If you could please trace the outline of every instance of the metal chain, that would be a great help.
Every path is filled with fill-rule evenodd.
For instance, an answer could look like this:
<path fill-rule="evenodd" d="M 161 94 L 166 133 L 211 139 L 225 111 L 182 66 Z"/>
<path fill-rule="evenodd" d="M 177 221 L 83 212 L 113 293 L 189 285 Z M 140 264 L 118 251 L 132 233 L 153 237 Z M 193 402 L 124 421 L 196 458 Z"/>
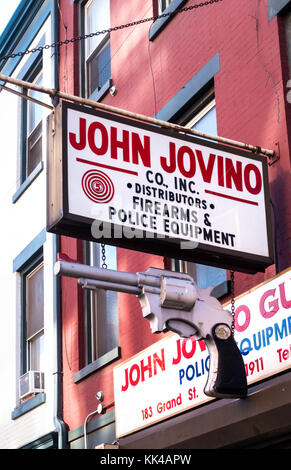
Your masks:
<path fill-rule="evenodd" d="M 231 283 L 231 306 L 232 324 L 231 326 L 232 334 L 234 337 L 235 327 L 235 307 L 234 288 L 234 271 L 231 271 L 230 275 Z"/>
<path fill-rule="evenodd" d="M 151 21 L 155 21 L 161 18 L 164 18 L 181 13 L 200 8 L 201 7 L 211 5 L 220 2 L 224 0 L 209 0 L 195 5 L 190 6 L 173 11 L 135 21 L 103 30 L 88 34 L 82 35 L 61 41 L 55 42 L 49 45 L 40 46 L 23 52 L 14 53 L 4 56 L 0 57 L 0 61 L 7 60 L 11 58 L 22 57 L 28 54 L 36 52 L 40 52 L 46 49 L 58 47 L 65 45 L 97 36 L 134 26 Z"/>
<path fill-rule="evenodd" d="M 101 244 L 102 261 L 102 268 L 107 269 L 106 258 L 105 244 Z"/>

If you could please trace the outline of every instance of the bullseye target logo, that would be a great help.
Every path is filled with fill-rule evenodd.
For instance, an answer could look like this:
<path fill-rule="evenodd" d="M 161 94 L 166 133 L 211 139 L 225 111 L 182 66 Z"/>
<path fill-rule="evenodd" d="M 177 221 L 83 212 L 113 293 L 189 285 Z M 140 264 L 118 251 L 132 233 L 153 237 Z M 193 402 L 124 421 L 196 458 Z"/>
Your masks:
<path fill-rule="evenodd" d="M 104 173 L 98 170 L 89 170 L 83 175 L 82 180 L 82 187 L 85 194 L 91 201 L 102 204 L 110 202 L 112 200 L 115 191 L 113 183 L 109 177 Z"/>

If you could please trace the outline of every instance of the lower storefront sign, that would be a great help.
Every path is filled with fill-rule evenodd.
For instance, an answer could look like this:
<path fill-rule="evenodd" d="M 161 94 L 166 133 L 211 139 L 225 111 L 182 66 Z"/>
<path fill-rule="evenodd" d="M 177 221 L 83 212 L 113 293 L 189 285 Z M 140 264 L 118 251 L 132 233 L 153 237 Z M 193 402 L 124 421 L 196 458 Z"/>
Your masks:
<path fill-rule="evenodd" d="M 196 341 L 192 338 L 183 339 L 176 335 L 169 333 L 165 337 L 140 353 L 114 368 L 114 385 L 116 420 L 116 436 L 121 437 L 173 416 L 192 408 L 200 406 L 213 399 L 206 396 L 203 391 L 207 378 L 210 360 L 208 351 L 203 341 Z M 242 354 L 245 363 L 248 385 L 257 382 L 290 368 L 291 364 L 291 268 L 267 282 L 260 285 L 236 299 L 236 324 L 235 339 Z"/>

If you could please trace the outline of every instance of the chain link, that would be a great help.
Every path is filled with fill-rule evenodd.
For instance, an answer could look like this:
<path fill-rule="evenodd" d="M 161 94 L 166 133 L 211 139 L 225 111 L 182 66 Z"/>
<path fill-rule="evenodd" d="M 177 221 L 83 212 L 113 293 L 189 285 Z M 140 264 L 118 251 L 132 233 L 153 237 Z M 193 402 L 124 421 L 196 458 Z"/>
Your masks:
<path fill-rule="evenodd" d="M 151 21 L 155 21 L 161 18 L 166 18 L 177 14 L 186 12 L 206 6 L 221 2 L 222 0 L 209 0 L 198 4 L 182 8 L 178 10 L 169 12 L 135 21 L 103 30 L 92 33 L 81 35 L 73 38 L 55 42 L 49 45 L 45 45 L 22 52 L 14 53 L 4 56 L 0 57 L 0 61 L 4 61 L 11 58 L 22 57 L 28 54 L 36 52 L 40 52 L 45 49 L 53 48 L 58 47 L 72 43 L 108 33 L 124 29 L 130 27 L 145 23 Z"/>
<path fill-rule="evenodd" d="M 235 298 L 234 287 L 235 289 L 234 280 L 234 271 L 231 271 L 230 275 L 231 283 L 231 306 L 232 324 L 231 326 L 232 334 L 234 337 L 235 327 Z"/>
<path fill-rule="evenodd" d="M 101 244 L 102 261 L 102 267 L 103 269 L 107 269 L 106 259 L 106 255 L 105 244 Z"/>

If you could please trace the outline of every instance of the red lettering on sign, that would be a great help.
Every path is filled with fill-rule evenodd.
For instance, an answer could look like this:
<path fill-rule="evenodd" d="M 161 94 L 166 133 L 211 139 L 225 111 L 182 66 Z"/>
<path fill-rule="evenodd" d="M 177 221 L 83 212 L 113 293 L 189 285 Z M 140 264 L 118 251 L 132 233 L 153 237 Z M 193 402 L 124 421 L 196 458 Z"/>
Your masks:
<path fill-rule="evenodd" d="M 140 362 L 140 364 L 136 363 L 131 366 L 130 369 L 126 368 L 125 371 L 125 379 L 124 384 L 121 388 L 121 391 L 125 391 L 128 389 L 129 385 L 133 386 L 133 387 L 146 380 L 145 373 L 147 373 L 149 378 L 157 374 L 159 370 L 163 371 L 165 370 L 165 366 L 164 347 L 160 352 L 160 358 L 157 352 L 152 355 L 153 356 L 148 356 L 146 360 L 147 362 L 143 359 Z"/>
<path fill-rule="evenodd" d="M 164 347 L 161 351 L 161 357 L 160 359 L 157 353 L 155 353 L 154 352 L 153 357 L 154 375 L 158 374 L 157 373 L 157 364 L 163 372 L 165 369 L 165 362 L 164 351 Z"/>
<path fill-rule="evenodd" d="M 124 162 L 131 162 L 137 165 L 141 163 L 146 167 L 151 167 L 150 137 L 145 135 L 142 141 L 138 133 L 122 129 L 121 135 L 118 135 L 118 128 L 112 125 L 108 130 L 105 125 L 98 121 L 95 121 L 90 124 L 87 132 L 87 122 L 85 118 L 80 118 L 79 123 L 79 129 L 77 134 L 73 132 L 69 132 L 69 142 L 74 149 L 80 151 L 86 148 L 87 142 L 91 151 L 96 155 L 105 155 L 110 150 L 109 157 L 116 160 L 120 156 Z"/>
<path fill-rule="evenodd" d="M 232 181 L 238 191 L 243 191 L 242 169 L 242 163 L 239 161 L 236 162 L 236 168 L 235 170 L 233 162 L 230 158 L 226 158 L 225 161 L 226 188 L 232 188 L 233 186 Z"/>
<path fill-rule="evenodd" d="M 253 164 L 249 164 L 245 166 L 244 175 L 244 180 L 245 186 L 248 191 L 249 192 L 254 195 L 259 194 L 262 188 L 262 179 L 261 174 L 258 168 Z M 254 187 L 252 186 L 251 185 L 250 181 L 251 175 L 250 177 L 252 171 L 253 172 L 255 177 L 255 183 Z"/>
<path fill-rule="evenodd" d="M 176 153 L 175 144 L 172 142 L 170 142 L 169 145 L 169 156 L 170 158 L 169 165 L 166 158 L 162 156 L 160 158 L 160 162 L 162 169 L 168 173 L 173 173 L 176 169 Z"/>
<path fill-rule="evenodd" d="M 181 339 L 178 339 L 176 343 L 177 349 L 176 358 L 175 356 L 172 360 L 172 364 L 174 365 L 179 364 L 180 360 L 181 361 L 182 357 L 186 357 L 184 358 L 189 359 L 194 355 L 196 350 L 197 342 L 195 339 L 191 338 L 184 338 L 181 345 Z M 201 352 L 202 352 L 206 350 L 206 346 L 204 341 L 200 340 L 198 342 Z M 188 343 L 191 343 L 191 349 L 188 351 L 186 346 L 190 344 Z"/>
<path fill-rule="evenodd" d="M 196 340 L 195 340 L 191 338 L 184 338 L 182 342 L 182 353 L 185 358 L 190 358 L 195 354 L 196 348 L 196 344 L 197 344 Z M 187 352 L 186 345 L 190 343 L 191 343 L 191 349 L 188 351 Z"/>
<path fill-rule="evenodd" d="M 82 150 L 85 148 L 86 144 L 86 119 L 82 118 L 80 118 L 79 125 L 79 142 L 77 142 L 76 136 L 77 135 L 71 132 L 69 134 L 69 139 L 70 143 L 74 149 L 78 150 Z"/>
<path fill-rule="evenodd" d="M 210 153 L 208 163 L 206 168 L 206 166 L 203 159 L 202 153 L 200 150 L 196 150 L 196 154 L 197 158 L 200 168 L 203 179 L 205 182 L 210 183 L 212 178 L 213 170 L 215 162 L 216 155 L 215 154 L 211 154 Z"/>
<path fill-rule="evenodd" d="M 281 347 L 281 349 L 277 350 L 277 352 L 279 356 L 279 362 L 282 362 L 287 360 L 288 358 L 289 360 L 290 352 L 288 349 L 284 349 L 284 351 Z"/>
<path fill-rule="evenodd" d="M 94 122 L 89 126 L 88 133 L 88 140 L 89 146 L 93 153 L 97 155 L 103 155 L 107 152 L 108 148 L 108 136 L 107 131 L 104 125 L 98 122 Z M 95 137 L 97 129 L 99 132 L 100 130 L 101 143 L 100 147 L 97 147 Z"/>
<path fill-rule="evenodd" d="M 195 175 L 196 165 L 194 153 L 190 147 L 186 146 L 181 146 L 178 151 L 177 158 L 178 167 L 182 175 L 186 177 L 191 178 Z M 185 154 L 189 164 L 185 166 Z M 187 171 L 187 166 L 189 166 L 189 168 Z"/>
<path fill-rule="evenodd" d="M 129 375 L 129 381 L 132 386 L 136 386 L 139 382 L 140 378 L 140 369 L 138 365 L 136 364 L 135 364 L 130 368 Z M 134 376 L 136 372 L 136 377 L 134 377 Z"/>
<path fill-rule="evenodd" d="M 140 365 L 141 373 L 141 381 L 143 382 L 145 379 L 145 372 L 148 372 L 148 376 L 149 378 L 152 377 L 152 365 L 151 356 L 148 356 L 147 361 L 147 365 L 144 365 L 144 360 L 141 360 L 141 367 Z"/>
<path fill-rule="evenodd" d="M 160 165 L 165 172 L 171 174 L 178 170 L 186 178 L 190 179 L 197 175 L 199 169 L 203 181 L 208 184 L 217 184 L 222 187 L 242 192 L 246 191 L 253 195 L 261 193 L 263 183 L 260 168 L 253 163 L 246 164 L 244 168 L 242 162 L 233 158 L 226 157 L 212 153 L 207 150 L 196 149 L 192 146 L 184 144 L 180 146 L 176 143 L 169 141 L 169 152 L 167 156 L 160 156 Z M 86 118 L 80 118 L 78 133 L 69 132 L 69 143 L 76 150 L 81 151 L 86 148 L 87 143 L 92 153 L 99 156 L 107 154 L 110 159 L 121 159 L 125 162 L 151 168 L 151 144 L 150 137 L 145 135 L 141 137 L 138 132 L 120 128 L 116 126 L 107 126 L 98 121 L 91 122 L 88 128 Z M 235 199 L 241 202 L 259 203 L 242 199 Z M 234 197 L 229 195 L 222 195 L 224 197 Z M 209 192 L 209 187 L 204 190 Z"/>
<path fill-rule="evenodd" d="M 117 128 L 112 126 L 111 129 L 111 158 L 116 159 L 117 159 L 118 155 L 117 150 L 119 147 L 122 151 L 123 157 L 123 161 L 128 162 L 130 161 L 129 154 L 129 133 L 127 130 L 123 130 L 122 133 L 122 140 L 118 140 L 117 137 Z"/>
<path fill-rule="evenodd" d="M 238 160 L 234 162 L 232 158 L 218 156 L 212 153 L 209 154 L 208 160 L 206 160 L 206 156 L 200 149 L 195 149 L 195 153 L 190 146 L 182 145 L 176 152 L 176 144 L 170 141 L 169 146 L 169 154 L 168 159 L 164 156 L 160 156 L 160 162 L 162 169 L 168 173 L 174 173 L 177 168 L 184 177 L 189 178 L 193 178 L 196 173 L 196 163 L 197 163 L 204 182 L 211 184 L 216 174 L 219 186 L 231 189 L 235 188 L 236 190 L 242 192 L 245 188 L 250 194 L 257 195 L 262 190 L 262 177 L 259 168 L 252 164 L 248 164 L 243 171 L 242 162 Z M 246 200 L 240 199 L 241 202 L 247 202 Z"/>
<path fill-rule="evenodd" d="M 217 160 L 218 176 L 218 182 L 219 186 L 225 187 L 224 186 L 224 170 L 223 157 L 221 156 L 217 156 Z"/>
<path fill-rule="evenodd" d="M 132 135 L 132 159 L 133 163 L 138 164 L 139 164 L 139 156 L 142 161 L 144 166 L 147 167 L 151 167 L 150 148 L 150 139 L 148 136 L 144 136 L 144 143 L 142 144 L 140 137 L 137 133 L 133 132 Z"/>

